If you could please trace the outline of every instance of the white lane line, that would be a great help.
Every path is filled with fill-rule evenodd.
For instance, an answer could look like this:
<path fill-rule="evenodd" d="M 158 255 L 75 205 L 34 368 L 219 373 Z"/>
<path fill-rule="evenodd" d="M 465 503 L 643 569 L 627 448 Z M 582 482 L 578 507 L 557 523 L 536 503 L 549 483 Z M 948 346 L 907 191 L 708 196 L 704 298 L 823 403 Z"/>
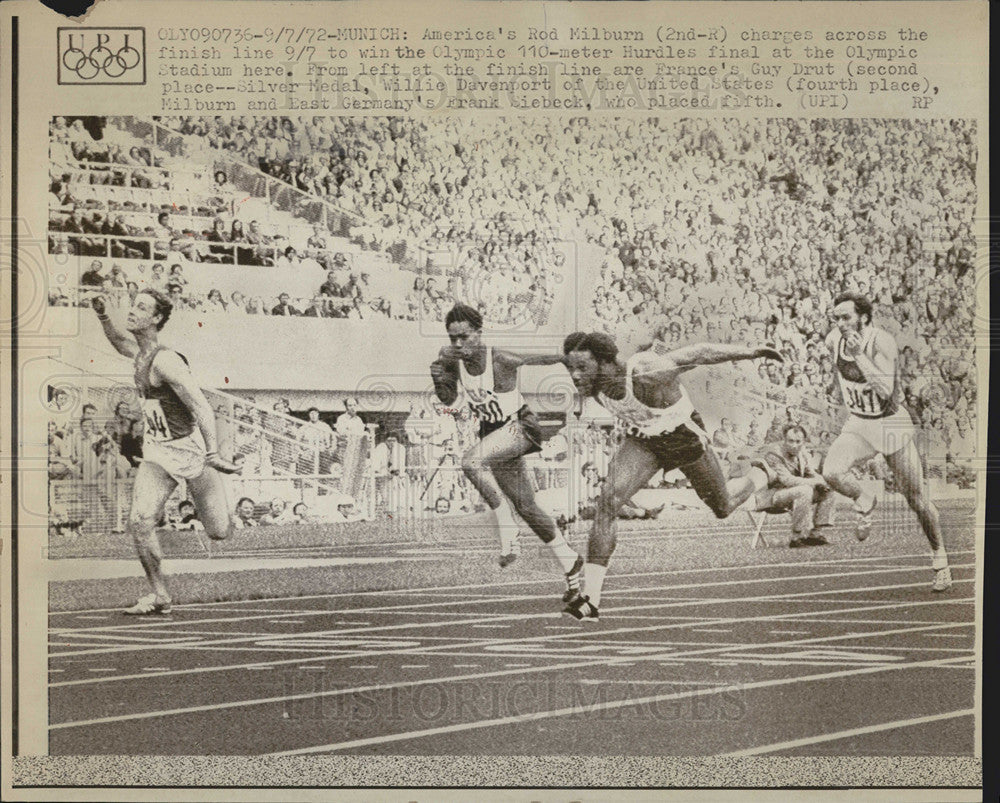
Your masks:
<path fill-rule="evenodd" d="M 583 685 L 603 685 L 610 684 L 625 685 L 686 686 L 719 687 L 719 686 L 728 685 L 726 681 L 690 681 L 667 679 L 654 680 L 646 679 L 629 680 L 617 679 L 583 679 L 578 682 Z"/>
<path fill-rule="evenodd" d="M 966 634 L 934 634 L 934 637 L 941 638 L 953 638 L 966 639 L 970 636 Z M 968 626 L 974 626 L 971 622 Z"/>
<path fill-rule="evenodd" d="M 771 594 L 748 598 L 720 598 L 720 604 L 776 601 L 819 593 L 824 594 L 836 594 L 853 593 L 854 588 L 841 588 L 818 592 L 795 592 L 783 594 Z M 693 599 L 690 601 L 627 606 L 622 606 L 623 610 L 642 610 L 711 605 L 714 600 Z M 772 577 L 755 580 L 721 581 L 691 584 L 685 587 L 698 588 L 738 585 L 746 586 L 756 582 L 773 582 Z M 887 570 L 859 571 L 860 572 L 813 575 L 794 579 L 823 579 L 832 578 L 843 579 L 872 574 L 886 574 Z M 433 627 L 448 626 L 447 622 L 441 623 L 411 622 L 401 624 L 377 626 L 363 632 L 391 630 L 425 626 Z M 272 618 L 268 616 L 248 616 L 198 620 L 199 623 L 218 622 L 230 623 Z M 392 613 L 396 608 L 410 609 L 429 606 L 436 607 L 442 604 L 461 604 L 456 603 L 429 603 L 406 606 L 386 606 L 363 611 Z M 922 582 L 871 587 L 859 590 L 887 590 L 925 585 Z M 537 618 L 547 616 L 547 614 L 497 615 L 496 620 Z M 503 598 L 505 602 L 515 601 L 538 600 L 537 596 L 530 595 Z M 145 649 L 139 646 L 132 647 L 108 648 L 104 652 L 116 652 Z M 95 633 L 121 629 L 121 625 L 105 628 L 91 628 L 87 632 Z M 219 641 L 219 643 L 234 643 L 248 638 L 243 637 Z M 356 631 L 346 630 L 338 631 L 328 630 L 320 632 L 348 634 Z M 51 637 L 61 635 L 61 628 L 50 629 Z M 328 616 L 328 611 L 318 611 L 307 615 Z M 99 654 L 102 650 L 89 650 L 79 654 Z M 963 583 L 974 583 L 973 579 L 955 581 L 956 585 Z M 452 624 L 468 624 L 472 620 L 455 622 Z M 620 592 L 613 590 L 604 595 L 609 596 Z M 49 657 L 59 657 L 61 653 L 50 653 Z"/>
<path fill-rule="evenodd" d="M 204 712 L 261 705 L 278 702 L 384 691 L 395 688 L 515 675 L 544 673 L 569 669 L 575 670 L 598 665 L 611 668 L 624 660 L 619 657 L 604 656 L 589 660 L 575 660 L 514 670 L 500 670 L 454 676 L 441 676 L 412 681 L 406 681 L 273 697 L 249 699 L 164 710 L 157 710 L 83 720 L 49 724 L 49 731 L 69 728 Z M 859 638 L 891 635 L 935 629 L 936 625 L 892 630 L 881 633 L 858 634 L 854 633 L 837 636 L 792 640 L 784 642 L 768 642 L 745 645 L 745 649 L 759 649 L 831 642 Z M 644 660 L 652 661 L 725 654 L 739 651 L 729 646 L 714 646 L 678 653 L 666 649 L 663 653 L 643 656 Z M 964 661 L 968 658 L 963 657 L 936 659 L 937 662 Z M 892 664 L 894 667 L 919 666 L 923 664 L 915 662 L 911 663 Z M 420 654 L 427 655 L 427 650 L 420 650 Z M 543 636 L 533 640 L 552 638 Z M 668 624 L 664 629 L 677 626 Z M 928 666 L 936 661 L 927 661 Z"/>
<path fill-rule="evenodd" d="M 588 635 L 577 626 L 569 629 L 560 626 L 561 634 L 526 638 L 506 639 L 470 640 L 451 639 L 451 645 L 443 645 L 440 649 L 457 648 L 470 648 L 493 644 L 516 643 L 577 638 Z M 828 613 L 859 613 L 868 610 L 883 610 L 889 608 L 911 608 L 939 604 L 939 599 L 905 602 L 886 605 L 881 603 L 868 609 L 855 607 L 832 611 Z M 808 611 L 795 614 L 767 615 L 746 619 L 734 618 L 713 620 L 719 624 L 740 624 L 751 621 L 778 621 L 783 622 L 810 616 L 814 613 Z M 599 633 L 605 637 L 616 634 L 662 631 L 685 626 L 684 622 L 637 627 L 619 628 Z M 206 666 L 173 671 L 165 674 L 197 674 L 241 669 L 244 664 L 217 666 Z M 76 685 L 119 680 L 124 681 L 144 676 L 138 675 L 122 675 L 114 678 L 86 679 L 50 684 L 50 688 L 61 686 Z M 329 658 L 345 658 L 368 657 L 370 652 L 362 651 L 353 654 L 349 653 L 333 656 L 325 654 L 309 660 L 325 660 Z M 281 659 L 266 663 L 274 666 L 293 663 L 302 659 Z M 923 582 L 882 588 L 905 588 L 923 586 Z M 390 650 L 380 655 L 405 654 L 413 650 Z M 210 644 L 194 647 L 188 649 L 214 649 Z M 223 646 L 216 649 L 233 650 L 232 646 Z M 317 632 L 308 635 L 319 636 L 325 633 Z M 543 614 L 536 618 L 550 616 L 554 614 Z M 271 651 L 280 652 L 281 648 L 275 648 Z M 747 598 L 746 603 L 756 598 Z M 222 644 L 233 644 L 231 640 Z M 330 631 L 340 634 L 344 631 Z"/>
<path fill-rule="evenodd" d="M 875 556 L 792 562 L 784 562 L 735 566 L 709 567 L 615 574 L 614 578 L 623 579 L 645 577 L 673 577 L 689 574 L 741 571 L 782 568 L 810 568 L 848 564 L 865 564 L 885 560 L 886 555 Z M 481 589 L 481 583 L 455 586 L 439 586 L 411 589 L 341 592 L 325 594 L 270 597 L 265 601 L 272 602 L 353 597 L 407 595 L 418 595 L 423 592 L 434 591 L 454 591 L 464 589 Z M 174 610 L 209 608 L 216 609 L 220 606 L 261 603 L 261 599 L 251 600 L 233 600 L 211 603 L 191 603 L 174 606 Z M 492 587 L 502 587 L 547 584 L 552 583 L 552 578 L 523 578 L 523 579 L 494 583 Z M 119 612 L 120 608 L 83 609 L 76 611 L 66 611 L 50 612 L 49 616 L 71 616 L 82 618 L 79 614 L 94 613 Z M 952 558 L 959 555 L 975 555 L 975 550 L 948 551 Z M 905 554 L 897 556 L 900 560 L 910 558 L 926 558 L 925 554 Z M 770 578 L 776 580 L 796 579 L 796 575 Z M 921 568 L 901 566 L 902 571 Z"/>
<path fill-rule="evenodd" d="M 477 663 L 456 663 L 452 665 L 455 668 L 477 668 L 481 665 Z"/>
<path fill-rule="evenodd" d="M 524 668 L 532 666 L 531 664 L 517 663 L 505 663 L 504 666 L 510 668 Z"/>
<path fill-rule="evenodd" d="M 66 670 L 60 669 L 49 669 L 48 672 L 51 673 L 61 673 L 65 671 Z"/>
<path fill-rule="evenodd" d="M 455 724 L 433 728 L 388 734 L 366 738 L 271 753 L 275 756 L 312 754 L 341 751 L 365 746 L 403 741 L 430 736 L 538 721 L 550 718 L 586 714 L 680 699 L 713 695 L 729 692 L 743 692 L 754 689 L 778 687 L 799 683 L 812 682 L 893 671 L 902 668 L 898 665 L 884 667 L 871 667 L 822 673 L 794 678 L 776 679 L 709 688 L 692 689 L 688 691 L 590 704 L 584 703 L 558 709 L 534 712 L 506 717 Z M 941 665 L 943 661 L 928 661 L 910 665 L 906 668 L 931 667 Z"/>
<path fill-rule="evenodd" d="M 737 757 L 757 755 L 837 740 L 889 730 L 893 730 L 920 725 L 928 723 L 975 715 L 975 709 L 965 709 L 947 713 L 920 717 L 868 726 L 789 741 L 765 745 L 720 755 L 722 757 Z"/>
<path fill-rule="evenodd" d="M 380 668 L 376 665 L 351 665 L 347 668 L 352 669 L 364 669 L 366 670 L 376 669 Z"/>
<path fill-rule="evenodd" d="M 732 632 L 732 629 L 726 628 L 691 628 L 690 632 L 722 633 L 728 633 Z"/>
<path fill-rule="evenodd" d="M 768 632 L 773 635 L 808 635 L 813 631 L 791 630 L 779 630 L 775 629 Z"/>
<path fill-rule="evenodd" d="M 470 626 L 474 629 L 506 629 L 510 627 L 509 625 L 500 624 L 495 622 L 488 624 L 473 624 Z"/>
<path fill-rule="evenodd" d="M 400 667 L 402 669 L 420 669 L 429 668 L 429 664 L 401 664 Z"/>
<path fill-rule="evenodd" d="M 94 632 L 89 630 L 81 631 L 66 631 L 60 634 L 63 638 L 81 638 L 127 642 L 150 643 L 162 645 L 197 641 L 199 636 L 160 636 L 153 638 L 131 635 L 108 634 L 101 632 Z"/>
<path fill-rule="evenodd" d="M 118 670 L 112 668 L 88 668 L 88 672 L 96 673 L 107 672 L 114 672 Z"/>
<path fill-rule="evenodd" d="M 805 622 L 812 621 L 819 623 L 859 624 L 883 625 L 888 624 L 951 624 L 956 627 L 973 627 L 975 622 L 954 622 L 948 623 L 935 620 L 886 619 L 841 618 L 826 618 L 827 613 L 820 613 L 816 616 L 824 617 L 815 620 L 805 619 L 796 620 Z M 843 599 L 837 601 L 843 603 Z"/>

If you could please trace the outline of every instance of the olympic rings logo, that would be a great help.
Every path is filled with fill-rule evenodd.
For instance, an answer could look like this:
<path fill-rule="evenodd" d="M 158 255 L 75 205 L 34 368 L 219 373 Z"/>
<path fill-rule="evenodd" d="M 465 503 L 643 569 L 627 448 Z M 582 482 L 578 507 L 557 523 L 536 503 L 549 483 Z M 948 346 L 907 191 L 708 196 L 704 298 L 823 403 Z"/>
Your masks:
<path fill-rule="evenodd" d="M 121 35 L 122 44 L 115 51 L 108 45 L 112 43 L 112 36 L 108 33 L 96 33 L 96 45 L 87 49 L 84 34 L 79 34 L 79 47 L 74 40 L 78 37 L 69 34 L 66 48 L 60 58 L 60 66 L 68 73 L 74 74 L 83 81 L 89 81 L 102 77 L 116 80 L 139 66 L 143 60 L 143 53 L 131 45 L 128 32 Z"/>

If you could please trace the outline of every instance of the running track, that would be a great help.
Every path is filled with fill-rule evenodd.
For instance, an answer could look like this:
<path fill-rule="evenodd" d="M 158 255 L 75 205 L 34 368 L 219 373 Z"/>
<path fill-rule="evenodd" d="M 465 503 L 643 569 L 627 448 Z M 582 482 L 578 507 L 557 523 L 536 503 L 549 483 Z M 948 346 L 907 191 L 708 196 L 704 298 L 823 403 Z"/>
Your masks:
<path fill-rule="evenodd" d="M 50 615 L 50 754 L 237 754 L 920 755 L 972 755 L 974 748 L 974 565 L 972 550 L 952 549 L 954 587 L 945 595 L 933 595 L 927 557 L 872 548 L 867 555 L 846 558 L 835 549 L 800 557 L 796 550 L 774 549 L 769 564 L 610 575 L 599 624 L 584 626 L 559 616 L 558 585 L 550 580 L 519 580 L 486 588 L 450 587 L 176 606 L 171 617 L 133 622 L 108 609 Z"/>

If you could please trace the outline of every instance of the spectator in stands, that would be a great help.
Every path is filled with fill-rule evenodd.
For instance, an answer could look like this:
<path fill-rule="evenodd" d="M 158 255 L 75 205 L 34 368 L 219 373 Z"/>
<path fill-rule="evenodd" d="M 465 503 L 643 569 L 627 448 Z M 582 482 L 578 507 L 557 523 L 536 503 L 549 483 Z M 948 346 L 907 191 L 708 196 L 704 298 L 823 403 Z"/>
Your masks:
<path fill-rule="evenodd" d="M 183 286 L 175 282 L 168 282 L 166 286 L 168 296 L 174 310 L 181 310 L 190 308 L 189 301 L 183 295 Z"/>
<path fill-rule="evenodd" d="M 301 442 L 312 449 L 328 448 L 333 443 L 334 435 L 334 430 L 325 422 L 320 419 L 320 410 L 315 407 L 310 407 L 307 412 L 307 420 L 299 429 Z"/>
<path fill-rule="evenodd" d="M 121 401 L 116 404 L 114 412 L 114 417 L 108 422 L 107 427 L 108 433 L 114 440 L 116 444 L 120 446 L 123 438 L 127 435 L 131 433 L 132 427 L 137 418 L 128 402 Z"/>
<path fill-rule="evenodd" d="M 178 506 L 178 517 L 174 525 L 174 529 L 181 530 L 199 531 L 204 529 L 202 522 L 198 519 L 196 510 L 194 504 L 188 500 L 182 500 Z"/>
<path fill-rule="evenodd" d="M 166 280 L 169 283 L 174 283 L 179 284 L 186 289 L 189 283 L 188 281 L 184 276 L 182 264 L 176 263 L 171 265 L 168 276 Z"/>
<path fill-rule="evenodd" d="M 102 437 L 95 441 L 92 447 L 97 457 L 96 474 L 96 479 L 122 479 L 130 476 L 132 467 L 129 461 L 121 455 L 115 442 L 109 437 Z"/>
<path fill-rule="evenodd" d="M 279 303 L 274 306 L 271 310 L 271 316 L 295 316 L 300 315 L 299 311 L 289 304 L 289 293 L 281 293 L 279 297 Z"/>
<path fill-rule="evenodd" d="M 292 519 L 290 523 L 299 524 L 308 524 L 317 521 L 316 517 L 312 515 L 306 503 L 302 502 L 297 502 L 292 508 Z"/>
<path fill-rule="evenodd" d="M 249 299 L 246 309 L 247 314 L 256 315 L 267 315 L 268 313 L 263 300 L 260 296 L 254 296 Z"/>
<path fill-rule="evenodd" d="M 269 512 L 261 516 L 259 523 L 264 526 L 277 525 L 281 525 L 293 523 L 294 519 L 292 513 L 287 510 L 286 502 L 282 499 L 278 498 L 274 498 L 270 503 Z"/>
<path fill-rule="evenodd" d="M 359 437 L 365 434 L 365 425 L 363 420 L 357 412 L 358 402 L 354 397 L 349 397 L 344 400 L 345 408 L 345 412 L 338 417 L 335 425 L 337 434 L 343 437 Z"/>
<path fill-rule="evenodd" d="M 160 263 L 153 263 L 150 269 L 151 273 L 150 278 L 150 286 L 154 289 L 162 291 L 166 291 L 166 279 L 164 266 Z"/>
<path fill-rule="evenodd" d="M 93 423 L 98 415 L 98 409 L 96 405 L 88 402 L 83 404 L 81 411 L 80 423 L 89 422 Z"/>
<path fill-rule="evenodd" d="M 142 449 L 144 426 L 144 422 L 140 419 L 134 420 L 128 432 L 122 435 L 119 444 L 119 448 L 122 455 L 134 469 L 142 459 Z"/>
<path fill-rule="evenodd" d="M 209 246 L 208 252 L 208 261 L 232 263 L 234 256 L 233 247 L 219 244 L 225 244 L 230 242 L 230 238 L 228 234 L 225 230 L 225 225 L 223 219 L 215 218 L 213 225 L 213 230 L 207 235 L 206 239 L 210 242 L 216 244 Z"/>
<path fill-rule="evenodd" d="M 244 295 L 239 291 L 232 291 L 230 298 L 230 302 L 227 308 L 227 311 L 238 314 L 247 314 L 247 303 Z"/>
<path fill-rule="evenodd" d="M 82 274 L 80 278 L 80 283 L 81 287 L 101 288 L 106 277 L 104 270 L 104 266 L 100 260 L 93 260 L 90 264 L 89 269 Z"/>
<path fill-rule="evenodd" d="M 241 497 L 237 503 L 233 520 L 233 524 L 237 529 L 257 527 L 259 522 L 254 518 L 255 512 L 255 504 L 253 500 L 248 497 Z"/>
<path fill-rule="evenodd" d="M 50 421 L 48 425 L 48 468 L 49 478 L 53 480 L 69 479 L 79 477 L 80 473 L 79 465 L 73 460 L 71 446 L 54 421 Z"/>
<path fill-rule="evenodd" d="M 261 231 L 257 220 L 252 220 L 243 240 L 256 247 L 251 251 L 250 261 L 242 264 L 259 265 L 273 265 L 274 263 L 271 245 L 272 239 Z"/>
<path fill-rule="evenodd" d="M 225 313 L 227 310 L 227 306 L 219 290 L 214 288 L 209 291 L 206 303 L 204 307 L 205 312 Z"/>
<path fill-rule="evenodd" d="M 326 299 L 322 295 L 317 295 L 311 300 L 309 305 L 302 314 L 303 317 L 308 317 L 325 318 L 330 317 L 327 311 Z"/>
<path fill-rule="evenodd" d="M 326 252 L 327 247 L 327 239 L 324 234 L 322 226 L 316 224 L 313 228 L 313 232 L 307 241 L 307 248 L 309 249 Z"/>
<path fill-rule="evenodd" d="M 281 252 L 276 261 L 276 267 L 284 269 L 288 269 L 298 267 L 299 261 L 296 250 L 293 246 L 289 245 Z"/>

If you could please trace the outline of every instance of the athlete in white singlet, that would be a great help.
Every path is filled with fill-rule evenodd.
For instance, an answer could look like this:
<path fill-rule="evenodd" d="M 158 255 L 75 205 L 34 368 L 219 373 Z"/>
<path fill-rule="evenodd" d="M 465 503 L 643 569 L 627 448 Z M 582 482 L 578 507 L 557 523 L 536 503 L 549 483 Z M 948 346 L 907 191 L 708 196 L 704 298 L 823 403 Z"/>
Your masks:
<path fill-rule="evenodd" d="M 218 455 L 214 413 L 193 376 L 183 355 L 159 345 L 157 335 L 169 318 L 172 308 L 170 301 L 159 291 L 147 290 L 136 295 L 127 316 L 125 331 L 120 330 L 107 314 L 104 300 L 99 297 L 91 301 L 108 339 L 118 352 L 135 360 L 135 381 L 141 399 L 145 425 L 142 458 L 135 475 L 128 526 L 152 592 L 124 612 L 131 615 L 168 614 L 171 608 L 171 600 L 161 567 L 162 553 L 155 527 L 162 517 L 165 502 L 182 479 L 186 482 L 207 535 L 216 540 L 226 539 L 232 532 L 226 489 L 219 472 L 234 473 L 238 468 Z"/>
<path fill-rule="evenodd" d="M 584 621 L 597 619 L 605 574 L 616 543 L 615 521 L 618 510 L 661 469 L 666 473 L 679 467 L 697 493 L 719 518 L 726 518 L 756 490 L 751 476 L 727 480 L 712 449 L 702 421 L 680 381 L 680 374 L 697 366 L 764 357 L 781 361 L 781 354 L 770 348 L 749 348 L 719 344 L 697 344 L 662 353 L 652 350 L 640 352 L 621 364 L 614 340 L 606 334 L 577 332 L 567 337 L 564 344 L 567 368 L 580 395 L 592 397 L 625 424 L 626 436 L 609 464 L 608 477 L 597 504 L 584 575 L 585 591 L 570 599 L 563 613 Z"/>
<path fill-rule="evenodd" d="M 840 391 L 849 416 L 841 433 L 830 447 L 821 471 L 830 487 L 854 500 L 859 516 L 857 538 L 863 542 L 870 532 L 872 511 L 877 503 L 873 494 L 865 493 L 850 473 L 852 467 L 879 454 L 883 455 L 910 507 L 916 514 L 932 549 L 933 591 L 945 591 L 951 586 L 952 580 L 942 536 L 937 509 L 926 494 L 922 463 L 914 439 L 916 429 L 908 412 L 900 403 L 901 389 L 899 379 L 897 345 L 891 334 L 872 325 L 872 304 L 865 296 L 845 292 L 834 300 L 833 317 L 835 325 L 825 340 L 833 355 Z"/>
<path fill-rule="evenodd" d="M 463 471 L 495 514 L 497 531 L 501 542 L 500 565 L 509 565 L 519 553 L 516 522 L 506 500 L 543 542 L 547 543 L 566 574 L 568 599 L 576 593 L 584 561 L 567 543 L 551 517 L 538 506 L 523 457 L 541 450 L 543 434 L 536 416 L 525 403 L 517 386 L 519 368 L 524 365 L 552 365 L 564 362 L 561 355 L 523 355 L 493 348 L 481 342 L 482 318 L 477 309 L 458 303 L 447 315 L 445 321 L 450 341 L 430 367 L 438 399 L 449 407 L 465 403 L 479 422 L 479 441 L 466 452 L 462 459 Z"/>

